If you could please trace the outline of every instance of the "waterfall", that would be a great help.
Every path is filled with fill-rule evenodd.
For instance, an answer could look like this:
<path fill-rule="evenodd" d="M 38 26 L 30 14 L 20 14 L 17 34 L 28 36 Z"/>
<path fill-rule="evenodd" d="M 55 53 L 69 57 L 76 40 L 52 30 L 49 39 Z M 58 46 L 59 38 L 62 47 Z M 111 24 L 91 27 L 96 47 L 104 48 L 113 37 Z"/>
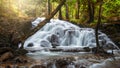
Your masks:
<path fill-rule="evenodd" d="M 69 22 L 56 19 L 51 19 L 50 22 L 49 22 L 39 30 L 33 35 L 26 40 L 24 44 L 24 48 L 28 50 L 44 50 L 42 49 L 46 47 L 50 48 L 55 47 L 53 46 L 58 47 L 96 47 L 95 33 L 94 29 L 90 28 L 85 28 L 79 27 Z M 106 48 L 110 47 L 114 47 L 112 46 L 116 47 L 116 45 L 110 40 L 111 39 L 107 37 L 107 35 L 99 31 L 98 34 L 99 32 L 99 40 L 100 46 L 102 46 Z M 36 27 L 41 21 L 45 19 L 46 18 L 37 18 L 36 20 L 32 22 L 32 28 Z"/>

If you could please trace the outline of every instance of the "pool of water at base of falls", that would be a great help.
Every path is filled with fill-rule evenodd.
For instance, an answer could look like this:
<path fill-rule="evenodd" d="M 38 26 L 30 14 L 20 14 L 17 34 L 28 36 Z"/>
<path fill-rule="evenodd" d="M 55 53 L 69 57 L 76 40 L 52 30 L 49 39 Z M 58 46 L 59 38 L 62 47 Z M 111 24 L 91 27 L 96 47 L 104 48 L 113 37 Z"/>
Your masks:
<path fill-rule="evenodd" d="M 75 53 L 71 52 L 37 52 L 32 54 L 30 53 L 26 55 L 33 58 L 36 60 L 36 64 L 35 62 L 32 66 L 31 64 L 31 68 L 38 65 L 43 66 L 47 68 L 120 68 L 120 63 L 119 65 L 120 61 L 120 56 L 112 58 L 108 58 L 98 57 L 90 53 L 82 52 L 84 53 L 78 52 Z"/>
<path fill-rule="evenodd" d="M 26 55 L 35 59 L 43 59 L 57 57 L 66 57 L 69 56 L 67 57 L 78 56 L 84 54 L 85 55 L 86 54 L 90 54 L 92 53 L 84 52 L 37 52 L 31 53 L 31 52 Z"/>

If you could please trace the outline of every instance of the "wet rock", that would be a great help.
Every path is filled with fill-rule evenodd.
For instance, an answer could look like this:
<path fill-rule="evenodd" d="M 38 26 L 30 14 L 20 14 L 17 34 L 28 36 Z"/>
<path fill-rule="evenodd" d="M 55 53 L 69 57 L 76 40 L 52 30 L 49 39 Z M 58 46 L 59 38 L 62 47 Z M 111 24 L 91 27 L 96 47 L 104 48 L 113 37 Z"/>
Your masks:
<path fill-rule="evenodd" d="M 30 43 L 26 46 L 30 47 L 34 46 L 33 43 Z"/>
<path fill-rule="evenodd" d="M 82 59 L 74 61 L 75 67 L 76 68 L 88 68 L 88 66 L 92 64 L 92 62 L 87 60 L 88 59 Z"/>
<path fill-rule="evenodd" d="M 53 52 L 62 51 L 62 49 L 56 48 L 52 48 L 49 50 Z"/>
<path fill-rule="evenodd" d="M 54 49 L 55 48 L 57 47 L 55 46 L 59 46 L 59 39 L 57 35 L 53 34 L 51 37 L 51 41 L 50 41 Z"/>
<path fill-rule="evenodd" d="M 62 59 L 56 61 L 56 67 L 59 68 L 66 68 L 69 63 L 67 60 L 60 60 Z"/>
<path fill-rule="evenodd" d="M 92 47 L 92 52 L 96 54 L 100 53 L 98 54 L 104 53 L 104 54 L 108 52 L 104 52 L 106 51 L 101 47 L 100 48 L 94 47 L 93 49 Z"/>
<path fill-rule="evenodd" d="M 47 68 L 45 66 L 41 65 L 34 65 L 30 68 Z"/>
<path fill-rule="evenodd" d="M 87 68 L 83 66 L 82 66 L 79 68 Z"/>
<path fill-rule="evenodd" d="M 99 39 L 104 39 L 104 36 L 100 36 L 102 35 L 98 36 Z"/>
<path fill-rule="evenodd" d="M 107 41 L 103 39 L 101 43 L 102 46 L 106 44 Z"/>
<path fill-rule="evenodd" d="M 67 50 L 63 50 L 63 52 L 83 52 L 85 50 L 83 49 L 65 49 Z"/>
<path fill-rule="evenodd" d="M 4 53 L 2 56 L 1 54 L 0 61 L 2 62 L 9 59 L 14 57 L 13 53 L 9 52 Z"/>
<path fill-rule="evenodd" d="M 75 65 L 74 64 L 70 64 L 66 67 L 69 68 L 75 68 Z"/>
<path fill-rule="evenodd" d="M 60 46 L 56 43 L 52 43 L 52 45 L 53 47 L 51 48 L 56 48 L 56 46 Z"/>
<path fill-rule="evenodd" d="M 92 50 L 88 47 L 84 47 L 83 49 L 87 52 L 90 52 Z"/>
<path fill-rule="evenodd" d="M 27 59 L 21 56 L 19 56 L 14 59 L 15 63 L 27 63 Z"/>
<path fill-rule="evenodd" d="M 117 48 L 112 44 L 114 43 L 107 43 L 106 46 L 106 48 L 113 49 Z"/>
<path fill-rule="evenodd" d="M 46 66 L 46 68 L 53 68 L 53 66 L 55 62 L 48 62 Z"/>
<path fill-rule="evenodd" d="M 29 51 L 33 53 L 37 51 L 34 50 L 33 51 Z"/>

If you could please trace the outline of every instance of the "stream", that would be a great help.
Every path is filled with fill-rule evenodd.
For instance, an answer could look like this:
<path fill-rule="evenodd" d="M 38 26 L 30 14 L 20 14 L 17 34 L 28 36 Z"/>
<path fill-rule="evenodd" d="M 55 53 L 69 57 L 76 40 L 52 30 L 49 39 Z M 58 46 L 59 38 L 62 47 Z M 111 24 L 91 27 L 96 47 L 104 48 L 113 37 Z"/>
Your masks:
<path fill-rule="evenodd" d="M 99 31 L 99 42 L 101 47 L 108 49 L 107 53 L 108 52 L 112 52 L 111 49 L 115 49 L 114 50 L 115 57 L 101 56 L 92 54 L 92 51 L 88 52 L 81 51 L 82 48 L 87 47 L 92 48 L 96 47 L 96 45 L 94 29 L 90 28 L 85 28 L 79 27 L 69 22 L 56 19 L 51 19 L 44 27 L 39 30 L 33 35 L 26 40 L 24 44 L 24 48 L 30 52 L 26 55 L 29 57 L 30 57 L 35 60 L 33 64 L 29 66 L 31 67 L 29 68 L 120 68 L 120 59 L 119 52 L 118 54 L 119 49 L 110 39 L 107 35 Z M 32 28 L 35 28 L 39 23 L 45 19 L 46 18 L 37 18 L 36 20 L 32 22 Z M 58 50 L 52 51 L 51 50 L 52 48 Z M 68 51 L 70 52 L 65 52 Z M 77 51 L 79 52 L 76 52 Z"/>

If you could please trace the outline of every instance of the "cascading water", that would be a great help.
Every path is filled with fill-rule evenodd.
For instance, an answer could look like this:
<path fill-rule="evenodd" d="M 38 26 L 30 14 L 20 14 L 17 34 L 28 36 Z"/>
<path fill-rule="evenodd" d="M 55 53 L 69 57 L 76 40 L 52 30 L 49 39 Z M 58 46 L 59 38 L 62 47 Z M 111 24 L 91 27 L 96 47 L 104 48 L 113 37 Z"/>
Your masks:
<path fill-rule="evenodd" d="M 49 23 L 47 23 L 44 27 L 39 30 L 33 35 L 26 40 L 24 44 L 24 48 L 28 50 L 43 50 L 43 48 L 48 47 L 48 48 L 57 47 L 72 47 L 70 48 L 77 47 L 96 47 L 95 34 L 94 29 L 90 28 L 81 28 L 77 26 L 66 21 L 64 21 L 56 19 L 51 19 Z M 99 41 L 101 46 L 106 47 L 112 47 L 116 45 L 107 37 L 107 35 L 99 31 Z M 37 26 L 39 23 L 40 22 L 46 18 L 37 18 L 36 20 L 32 22 L 32 24 L 33 28 Z"/>
<path fill-rule="evenodd" d="M 49 22 L 39 30 L 33 35 L 26 40 L 24 44 L 24 48 L 29 51 L 31 51 L 26 55 L 30 57 L 31 57 L 37 61 L 32 65 L 31 64 L 30 68 L 35 68 L 34 66 L 39 67 L 43 65 L 44 67 L 49 68 L 97 68 L 99 66 L 100 66 L 99 68 L 108 67 L 104 65 L 106 64 L 107 66 L 108 61 L 105 61 L 105 63 L 101 63 L 101 62 L 106 59 L 100 58 L 86 52 L 65 52 L 68 50 L 78 50 L 83 47 L 96 47 L 95 33 L 94 29 L 90 28 L 82 28 L 75 25 L 66 21 L 64 21 L 56 19 L 51 19 L 50 22 Z M 100 46 L 104 47 L 105 48 L 109 48 L 113 47 L 114 48 L 118 48 L 107 36 L 107 35 L 99 31 L 99 40 Z M 32 22 L 32 28 L 35 28 L 39 23 L 45 19 L 46 18 L 37 18 L 36 20 Z M 58 51 L 60 52 L 55 51 L 51 52 L 50 49 L 50 48 L 53 49 L 59 49 L 59 48 L 63 50 L 62 52 Z M 117 51 L 114 51 L 113 53 L 117 56 L 119 57 L 119 53 L 118 55 Z M 120 67 L 118 63 L 120 62 L 116 62 L 116 67 Z M 101 64 L 94 64 L 95 62 L 99 63 Z M 110 66 L 109 67 L 109 68 L 113 66 L 114 68 L 114 65 Z M 110 52 L 112 52 L 113 51 L 109 50 L 111 51 L 107 50 Z M 35 64 L 38 63 L 38 65 Z"/>

